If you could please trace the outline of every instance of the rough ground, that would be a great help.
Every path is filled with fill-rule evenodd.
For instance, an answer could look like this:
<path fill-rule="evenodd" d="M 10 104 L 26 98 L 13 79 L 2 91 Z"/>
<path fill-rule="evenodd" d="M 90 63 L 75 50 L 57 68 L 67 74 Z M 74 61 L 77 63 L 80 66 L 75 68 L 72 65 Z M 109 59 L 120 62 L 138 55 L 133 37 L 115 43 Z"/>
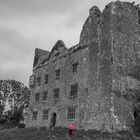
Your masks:
<path fill-rule="evenodd" d="M 124 132 L 113 133 L 101 132 L 92 130 L 88 131 L 80 130 L 81 131 L 74 130 L 73 136 L 71 137 L 70 137 L 67 135 L 68 131 L 67 129 L 57 128 L 57 129 L 52 131 L 46 130 L 38 130 L 34 128 L 26 128 L 22 129 L 17 129 L 1 130 L 0 133 L 0 140 L 140 140 L 140 138 L 137 137 L 128 132 L 124 131 Z"/>

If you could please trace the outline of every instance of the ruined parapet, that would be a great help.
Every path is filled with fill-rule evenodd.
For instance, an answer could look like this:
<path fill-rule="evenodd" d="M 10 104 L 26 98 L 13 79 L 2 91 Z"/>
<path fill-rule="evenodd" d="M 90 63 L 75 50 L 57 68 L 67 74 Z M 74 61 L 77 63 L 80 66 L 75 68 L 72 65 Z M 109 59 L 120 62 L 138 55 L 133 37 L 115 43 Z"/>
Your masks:
<path fill-rule="evenodd" d="M 55 44 L 53 48 L 54 49 L 56 49 L 57 50 L 60 46 L 66 48 L 65 44 L 62 40 L 58 40 Z"/>
<path fill-rule="evenodd" d="M 49 55 L 49 59 L 54 59 L 61 55 L 63 55 L 67 50 L 67 49 L 64 42 L 62 40 L 58 40 L 53 47 Z"/>
<path fill-rule="evenodd" d="M 40 57 L 41 58 L 43 56 L 50 54 L 48 53 L 50 52 L 37 48 L 35 50 L 35 54 L 34 58 L 33 69 L 38 62 Z"/>
<path fill-rule="evenodd" d="M 98 7 L 94 6 L 89 10 L 89 16 L 86 20 L 84 24 L 81 32 L 80 37 L 79 45 L 81 46 L 85 46 L 89 45 L 90 35 L 90 29 L 91 23 L 92 21 L 90 20 L 94 20 L 94 22 L 98 22 L 97 21 L 96 19 L 100 17 L 101 13 L 101 12 Z"/>
<path fill-rule="evenodd" d="M 86 21 L 85 22 L 85 23 L 82 28 L 82 32 L 81 30 L 79 45 L 81 46 L 84 46 L 88 44 L 89 44 L 89 23 L 90 25 L 89 20 L 89 16 Z"/>
<path fill-rule="evenodd" d="M 97 91 L 98 87 L 98 80 L 99 72 L 98 65 L 100 60 L 99 56 L 99 52 L 100 36 L 100 25 L 101 13 L 98 7 L 94 6 L 89 10 L 89 19 L 90 23 L 89 26 L 89 45 L 88 43 L 89 47 L 89 86 L 93 87 L 94 91 Z"/>
<path fill-rule="evenodd" d="M 101 16 L 101 12 L 97 6 L 93 6 L 93 7 L 89 9 L 89 15 L 90 17 L 99 18 Z"/>

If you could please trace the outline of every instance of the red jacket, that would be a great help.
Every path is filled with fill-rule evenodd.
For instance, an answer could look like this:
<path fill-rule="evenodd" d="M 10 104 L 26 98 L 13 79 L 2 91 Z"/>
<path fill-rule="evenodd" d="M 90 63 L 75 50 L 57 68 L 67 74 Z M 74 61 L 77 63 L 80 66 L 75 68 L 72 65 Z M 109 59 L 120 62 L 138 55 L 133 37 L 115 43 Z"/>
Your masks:
<path fill-rule="evenodd" d="M 74 129 L 74 125 L 72 123 L 70 124 L 69 125 L 69 129 Z"/>

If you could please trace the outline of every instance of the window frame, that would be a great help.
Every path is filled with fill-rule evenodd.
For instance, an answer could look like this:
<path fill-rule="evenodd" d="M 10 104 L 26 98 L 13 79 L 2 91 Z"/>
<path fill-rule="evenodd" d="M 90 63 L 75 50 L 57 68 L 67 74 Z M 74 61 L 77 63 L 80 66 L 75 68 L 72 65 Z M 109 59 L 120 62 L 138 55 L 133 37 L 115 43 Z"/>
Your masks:
<path fill-rule="evenodd" d="M 67 119 L 70 120 L 76 119 L 76 107 L 74 106 L 69 106 L 67 110 Z"/>
<path fill-rule="evenodd" d="M 48 120 L 49 116 L 49 109 L 44 109 L 43 111 L 42 120 Z M 46 112 L 48 113 L 43 113 Z"/>
<path fill-rule="evenodd" d="M 32 120 L 37 120 L 38 112 L 39 111 L 33 111 L 32 116 Z"/>
<path fill-rule="evenodd" d="M 59 100 L 60 89 L 59 88 L 56 88 L 54 89 L 53 100 Z M 54 96 L 58 95 L 57 96 L 57 97 Z"/>
<path fill-rule="evenodd" d="M 37 79 L 37 85 L 40 86 L 41 84 L 41 76 L 38 76 Z"/>
<path fill-rule="evenodd" d="M 38 92 L 36 93 L 35 94 L 35 102 L 38 102 L 40 99 L 40 93 Z M 38 98 L 37 99 L 37 97 L 38 97 Z"/>
<path fill-rule="evenodd" d="M 57 52 L 53 55 L 56 57 L 58 57 L 60 54 L 60 52 Z"/>
<path fill-rule="evenodd" d="M 46 101 L 48 98 L 48 91 L 45 91 L 43 92 L 42 101 Z"/>
<path fill-rule="evenodd" d="M 47 84 L 48 84 L 49 75 L 47 74 L 45 74 L 44 79 L 44 83 Z"/>
<path fill-rule="evenodd" d="M 70 99 L 74 100 L 77 99 L 78 91 L 78 83 L 73 84 L 71 85 L 70 96 L 69 94 Z"/>
<path fill-rule="evenodd" d="M 140 8 L 137 13 L 138 13 L 138 24 L 140 24 Z"/>
<path fill-rule="evenodd" d="M 78 73 L 78 62 L 74 63 L 72 65 L 72 72 L 74 73 Z"/>
<path fill-rule="evenodd" d="M 58 70 L 55 70 L 55 78 L 56 80 L 60 79 L 60 73 L 61 73 L 60 69 L 56 69 Z"/>

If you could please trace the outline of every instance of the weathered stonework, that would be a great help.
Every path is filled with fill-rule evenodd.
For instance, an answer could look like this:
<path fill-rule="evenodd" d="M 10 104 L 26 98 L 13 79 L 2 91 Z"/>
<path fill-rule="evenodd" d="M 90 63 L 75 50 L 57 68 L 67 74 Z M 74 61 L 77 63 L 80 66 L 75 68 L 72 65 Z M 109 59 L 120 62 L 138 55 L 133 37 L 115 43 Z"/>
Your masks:
<path fill-rule="evenodd" d="M 95 6 L 89 10 L 89 16 L 86 21 L 81 32 L 79 44 L 68 49 L 66 47 L 63 41 L 59 40 L 52 49 L 50 53 L 49 52 L 37 49 L 35 51 L 35 57 L 33 70 L 33 74 L 30 78 L 31 98 L 27 126 L 34 126 L 38 127 L 43 126 L 49 127 L 51 122 L 52 113 L 56 112 L 56 126 L 63 126 L 67 127 L 70 122 L 74 123 L 77 129 L 93 129 L 109 131 L 114 131 L 128 129 L 130 128 L 134 119 L 133 113 L 135 109 L 133 105 L 135 100 L 134 91 L 139 91 L 140 77 L 139 73 L 140 51 L 140 13 L 138 17 L 140 9 L 132 3 L 116 1 L 108 4 L 102 12 Z M 78 98 L 74 101 L 69 98 L 70 90 L 70 86 L 78 82 Z M 76 116 L 74 120 L 67 119 L 67 110 L 69 106 L 75 106 L 76 110 Z M 58 88 L 60 89 L 59 101 L 56 104 L 53 100 L 53 89 Z M 42 120 L 42 109 L 49 109 L 49 115 L 48 120 Z M 72 64 L 76 63 L 78 61 L 78 72 L 75 74 L 72 73 Z M 60 68 L 60 80 L 55 80 L 55 70 Z M 42 94 L 44 91 L 48 91 L 48 97 L 46 101 L 42 101 Z M 38 111 L 38 115 L 37 120 L 32 120 L 32 112 L 36 110 Z M 40 92 L 40 98 L 39 102 L 35 102 L 35 93 Z M 44 79 L 45 74 L 49 74 L 48 84 L 45 84 Z M 41 76 L 41 81 L 40 86 L 38 86 L 36 80 L 38 76 Z"/>

